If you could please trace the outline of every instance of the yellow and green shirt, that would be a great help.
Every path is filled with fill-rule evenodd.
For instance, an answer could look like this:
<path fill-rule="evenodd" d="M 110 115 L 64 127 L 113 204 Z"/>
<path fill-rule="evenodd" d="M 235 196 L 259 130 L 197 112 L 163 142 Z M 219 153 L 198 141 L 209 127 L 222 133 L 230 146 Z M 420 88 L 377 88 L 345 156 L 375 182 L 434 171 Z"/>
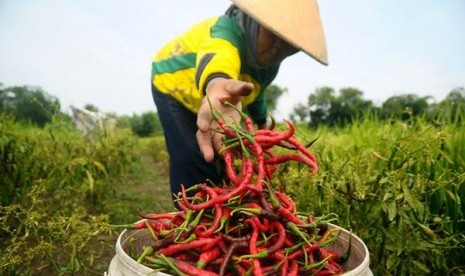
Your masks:
<path fill-rule="evenodd" d="M 254 83 L 254 91 L 248 96 L 243 99 L 242 103 L 256 123 L 265 123 L 267 116 L 267 109 L 264 90 L 271 83 L 278 73 L 279 65 L 266 68 L 252 68 L 245 63 L 246 49 L 243 32 L 233 18 L 225 16 L 220 16 L 206 20 L 195 26 L 163 47 L 153 59 L 152 68 L 152 82 L 159 91 L 170 95 L 194 113 L 198 112 L 205 90 L 206 85 L 211 78 L 220 76 Z"/>

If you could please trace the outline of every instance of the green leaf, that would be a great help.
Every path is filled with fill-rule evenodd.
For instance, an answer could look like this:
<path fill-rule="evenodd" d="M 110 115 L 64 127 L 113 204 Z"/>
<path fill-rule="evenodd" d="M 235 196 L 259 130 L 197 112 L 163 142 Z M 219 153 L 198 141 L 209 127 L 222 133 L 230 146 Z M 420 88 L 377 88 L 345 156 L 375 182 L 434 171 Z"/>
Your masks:
<path fill-rule="evenodd" d="M 414 211 L 422 217 L 424 213 L 424 208 L 420 201 L 414 196 L 412 194 L 408 188 L 404 186 L 403 189 L 404 197 L 407 202 L 414 210 Z"/>
<path fill-rule="evenodd" d="M 393 194 L 388 192 L 386 193 L 385 194 L 383 198 L 383 202 L 385 202 L 389 199 L 393 197 Z"/>
<path fill-rule="evenodd" d="M 430 269 L 424 264 L 418 261 L 414 260 L 412 260 L 413 265 L 418 269 L 423 272 L 427 273 L 427 274 L 431 273 Z"/>
<path fill-rule="evenodd" d="M 462 182 L 459 186 L 457 192 L 458 196 L 460 200 L 461 211 L 462 213 L 462 218 L 465 218 L 465 182 Z"/>
<path fill-rule="evenodd" d="M 431 194 L 429 198 L 430 200 L 430 209 L 431 213 L 435 214 L 439 214 L 439 212 L 443 204 L 444 200 L 444 194 L 442 189 L 437 189 Z"/>
<path fill-rule="evenodd" d="M 388 219 L 391 221 L 393 221 L 395 218 L 397 214 L 397 208 L 396 203 L 397 202 L 393 201 L 392 202 L 388 204 Z"/>
<path fill-rule="evenodd" d="M 458 194 L 455 193 L 450 190 L 446 190 L 446 192 L 447 200 L 445 201 L 446 209 L 446 215 L 450 217 L 450 218 L 454 220 L 458 218 L 459 206 L 459 200 Z"/>
<path fill-rule="evenodd" d="M 86 169 L 87 180 L 89 187 L 90 194 L 93 194 L 94 192 L 94 179 L 91 173 L 87 170 Z"/>

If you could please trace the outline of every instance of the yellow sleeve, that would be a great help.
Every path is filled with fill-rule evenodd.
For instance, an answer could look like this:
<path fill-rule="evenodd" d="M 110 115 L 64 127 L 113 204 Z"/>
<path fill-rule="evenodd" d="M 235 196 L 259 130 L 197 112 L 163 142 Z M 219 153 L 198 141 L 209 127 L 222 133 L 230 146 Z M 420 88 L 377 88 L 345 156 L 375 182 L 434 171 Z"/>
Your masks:
<path fill-rule="evenodd" d="M 238 79 L 240 74 L 241 64 L 240 54 L 237 48 L 230 42 L 224 39 L 218 38 L 209 38 L 202 44 L 198 52 L 196 60 L 196 83 L 198 90 L 204 94 L 206 85 L 211 78 L 218 76 L 222 76 L 227 78 Z"/>

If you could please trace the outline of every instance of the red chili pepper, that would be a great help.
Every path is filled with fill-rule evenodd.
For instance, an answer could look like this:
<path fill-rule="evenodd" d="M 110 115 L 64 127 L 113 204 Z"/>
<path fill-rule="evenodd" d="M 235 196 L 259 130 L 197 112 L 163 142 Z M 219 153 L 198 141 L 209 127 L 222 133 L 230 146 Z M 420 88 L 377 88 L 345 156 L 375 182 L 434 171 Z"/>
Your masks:
<path fill-rule="evenodd" d="M 265 159 L 265 163 L 268 165 L 273 164 L 280 164 L 289 161 L 294 161 L 302 163 L 312 168 L 312 172 L 314 175 L 318 171 L 318 167 L 316 163 L 312 160 L 306 156 L 302 154 L 280 154 L 282 155 L 277 155 L 273 158 L 271 158 Z"/>
<path fill-rule="evenodd" d="M 149 220 L 145 219 L 142 219 L 138 221 L 131 225 L 125 225 L 130 227 L 124 227 L 127 228 L 131 228 L 132 225 L 133 229 L 140 229 L 147 228 L 147 224 L 145 223 Z"/>
<path fill-rule="evenodd" d="M 330 258 L 328 261 L 328 262 L 325 267 L 326 268 L 335 272 L 341 273 L 343 270 L 342 266 L 338 263 L 336 262 L 334 258 Z"/>
<path fill-rule="evenodd" d="M 305 222 L 301 220 L 298 216 L 288 210 L 282 206 L 281 206 L 275 211 L 285 219 L 298 225 L 302 225 L 306 223 Z"/>
<path fill-rule="evenodd" d="M 229 220 L 231 216 L 231 210 L 229 208 L 223 207 L 223 214 L 220 220 L 220 224 L 218 228 L 213 232 L 216 233 L 224 229 L 225 225 Z"/>
<path fill-rule="evenodd" d="M 287 209 L 291 212 L 295 212 L 296 210 L 296 206 L 294 202 L 289 196 L 285 194 L 281 191 L 277 193 L 275 193 L 277 197 L 278 197 L 281 202 L 285 207 Z"/>
<path fill-rule="evenodd" d="M 138 208 L 137 212 L 140 217 L 146 219 L 167 219 L 171 220 L 175 218 L 176 216 L 180 215 L 181 212 L 167 213 L 157 214 L 159 213 L 145 213 L 141 212 Z"/>
<path fill-rule="evenodd" d="M 246 115 L 244 119 L 246 130 L 250 133 L 255 133 L 255 130 L 253 122 L 251 118 L 247 116 Z"/>
<path fill-rule="evenodd" d="M 254 170 L 253 169 L 253 163 L 251 159 L 246 159 L 248 158 L 243 157 L 243 173 L 242 178 L 240 184 L 250 184 L 250 183 L 252 179 Z"/>
<path fill-rule="evenodd" d="M 227 201 L 233 197 L 234 197 L 241 194 L 250 188 L 246 185 L 240 185 L 234 189 L 229 191 L 229 192 L 219 195 L 215 198 L 211 199 L 208 201 L 198 204 L 193 204 L 188 201 L 184 186 L 182 184 L 181 187 L 181 191 L 184 203 L 190 210 L 199 211 L 205 209 L 211 208 L 213 206 L 224 202 Z"/>
<path fill-rule="evenodd" d="M 219 119 L 216 120 L 217 124 L 223 129 L 225 135 L 230 138 L 236 138 L 237 136 L 237 134 L 228 126 L 226 124 L 223 120 L 219 118 Z"/>
<path fill-rule="evenodd" d="M 289 264 L 287 259 L 284 259 L 279 271 L 280 272 L 280 276 L 288 276 L 288 272 Z"/>
<path fill-rule="evenodd" d="M 227 177 L 228 177 L 233 184 L 237 186 L 241 182 L 237 175 L 235 171 L 234 162 L 234 154 L 232 150 L 230 149 L 226 149 L 224 152 L 223 158 L 225 162 L 225 169 Z"/>
<path fill-rule="evenodd" d="M 247 271 L 242 265 L 233 263 L 233 266 L 238 275 L 246 275 Z"/>
<path fill-rule="evenodd" d="M 240 212 L 253 214 L 261 217 L 268 218 L 274 220 L 278 220 L 282 218 L 277 214 L 271 211 L 259 207 L 257 208 L 237 208 L 232 212 Z"/>
<path fill-rule="evenodd" d="M 199 268 L 196 267 L 187 262 L 179 260 L 173 259 L 173 264 L 182 272 L 192 276 L 219 276 L 219 274 L 206 270 Z"/>
<path fill-rule="evenodd" d="M 272 255 L 277 251 L 282 248 L 286 237 L 286 231 L 283 225 L 278 221 L 274 221 L 270 224 L 277 229 L 278 233 L 278 239 L 270 246 L 260 251 L 257 250 L 257 248 L 250 248 L 250 255 L 244 255 L 240 258 L 265 258 Z M 254 233 L 253 231 L 250 241 L 251 245 L 252 244 L 254 236 L 255 229 L 266 233 L 269 229 L 262 229 L 259 221 L 257 217 L 252 217 Z M 252 253 L 254 251 L 257 253 Z"/>
<path fill-rule="evenodd" d="M 228 242 L 229 243 L 233 243 L 248 242 L 250 239 L 251 235 L 249 234 L 243 236 L 235 237 L 229 235 L 223 234 L 221 234 L 223 240 Z"/>
<path fill-rule="evenodd" d="M 297 276 L 298 274 L 299 265 L 298 264 L 295 260 L 292 260 L 290 263 L 290 265 L 289 270 L 287 275 L 290 276 Z"/>
<path fill-rule="evenodd" d="M 174 257 L 175 259 L 185 261 L 192 262 L 196 261 L 197 257 L 194 255 L 190 253 L 182 253 L 178 254 Z"/>
<path fill-rule="evenodd" d="M 191 250 L 193 249 L 200 248 L 210 243 L 216 243 L 222 237 L 218 236 L 214 238 L 206 238 L 194 240 L 187 243 L 179 244 L 173 244 L 166 247 L 160 250 L 159 249 L 159 254 L 162 254 L 166 256 L 171 256 L 183 251 Z"/>
<path fill-rule="evenodd" d="M 268 219 L 264 218 L 263 219 L 263 224 L 260 220 L 259 217 L 255 216 L 252 218 L 255 224 L 259 229 L 259 230 L 263 232 L 267 232 L 268 231 L 270 227 L 270 223 Z"/>
<path fill-rule="evenodd" d="M 220 266 L 219 273 L 220 275 L 224 275 L 226 268 L 231 258 L 231 257 L 237 249 L 249 246 L 247 241 L 240 241 L 242 242 L 237 242 L 231 243 L 231 244 L 225 253 L 223 261 Z"/>
<path fill-rule="evenodd" d="M 319 276 L 325 276 L 334 275 L 338 275 L 341 273 L 331 270 L 321 270 L 317 272 L 316 275 Z"/>
<path fill-rule="evenodd" d="M 257 242 L 259 234 L 259 228 L 257 227 L 252 219 L 246 219 L 244 223 L 249 224 L 251 225 L 253 229 L 251 237 L 249 243 L 249 250 L 251 255 L 254 255 L 258 253 L 257 244 Z M 260 262 L 257 258 L 252 260 L 253 266 L 253 274 L 256 276 L 261 276 L 264 274 L 263 273 Z"/>
<path fill-rule="evenodd" d="M 173 234 L 171 235 L 153 242 L 149 245 L 154 249 L 152 250 L 157 251 L 170 245 L 174 243 L 175 239 L 175 235 Z"/>
<path fill-rule="evenodd" d="M 284 245 L 287 247 L 290 247 L 295 245 L 295 244 L 290 235 L 288 234 L 287 233 Z"/>
<path fill-rule="evenodd" d="M 289 130 L 285 132 L 272 131 L 262 130 L 257 130 L 254 139 L 259 143 L 269 144 L 276 145 L 280 142 L 289 138 L 293 136 L 295 132 L 295 128 L 293 123 L 287 120 L 284 121 L 289 125 Z"/>
<path fill-rule="evenodd" d="M 202 252 L 200 255 L 196 266 L 199 268 L 203 268 L 212 261 L 220 256 L 222 252 L 221 252 L 220 248 L 216 246 L 212 249 L 207 251 Z"/>
<path fill-rule="evenodd" d="M 265 175 L 265 160 L 262 147 L 258 143 L 254 142 L 253 144 L 252 142 L 251 148 L 254 152 L 256 156 L 257 162 L 257 174 L 256 181 L 255 186 L 256 184 L 257 189 L 261 190 L 263 186 L 263 182 Z"/>
<path fill-rule="evenodd" d="M 301 152 L 309 158 L 316 163 L 317 162 L 315 156 L 303 145 L 295 138 L 293 137 L 291 137 L 285 140 L 290 143 L 290 144 L 294 146 Z"/>

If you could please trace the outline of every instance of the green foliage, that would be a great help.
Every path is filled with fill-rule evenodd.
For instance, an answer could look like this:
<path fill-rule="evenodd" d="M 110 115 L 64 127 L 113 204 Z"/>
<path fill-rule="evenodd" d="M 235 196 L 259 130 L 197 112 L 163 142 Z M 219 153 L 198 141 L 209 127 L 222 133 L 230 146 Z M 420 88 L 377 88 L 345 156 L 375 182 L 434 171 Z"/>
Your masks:
<path fill-rule="evenodd" d="M 30 202 L 28 205 L 14 204 L 6 206 L 0 206 L 0 229 L 11 238 L 2 246 L 2 253 L 0 257 L 0 274 L 5 275 L 30 275 L 38 273 L 53 275 L 71 274 L 80 271 L 85 271 L 85 268 L 93 266 L 93 260 L 100 253 L 98 248 L 89 248 L 93 239 L 104 233 L 112 232 L 108 225 L 108 218 L 104 215 L 91 215 L 82 207 L 70 209 L 68 215 L 61 212 L 54 213 L 45 196 L 46 188 L 43 181 L 38 181 L 31 189 L 26 198 Z"/>
<path fill-rule="evenodd" d="M 88 136 L 81 135 L 70 122 L 56 118 L 44 128 L 19 124 L 10 117 L 0 115 L 0 172 L 1 194 L 0 223 L 0 250 L 2 254 L 0 262 L 0 274 L 29 275 L 34 273 L 33 269 L 46 270 L 48 275 L 69 274 L 78 271 L 89 271 L 94 265 L 94 260 L 103 248 L 92 239 L 108 231 L 108 222 L 111 211 L 111 198 L 115 192 L 113 184 L 130 171 L 134 163 L 140 163 L 135 139 L 130 133 L 118 130 L 111 132 L 95 132 Z"/>
<path fill-rule="evenodd" d="M 308 107 L 301 103 L 298 103 L 293 109 L 293 114 L 291 114 L 291 119 L 292 121 L 303 122 L 307 119 L 309 112 L 309 111 Z"/>
<path fill-rule="evenodd" d="M 372 118 L 363 120 L 341 128 L 332 128 L 320 127 L 314 132 L 308 133 L 308 141 L 319 138 L 312 148 L 319 160 L 320 170 L 316 178 L 312 178 L 304 168 L 288 166 L 281 171 L 279 182 L 274 184 L 284 186 L 297 202 L 300 210 L 326 214 L 335 213 L 339 215 L 339 225 L 351 230 L 365 241 L 370 252 L 371 268 L 376 275 L 441 275 L 446 274 L 459 275 L 465 273 L 463 258 L 465 254 L 465 214 L 463 206 L 465 201 L 465 140 L 463 120 L 431 124 L 423 118 L 410 117 L 407 121 L 395 120 L 387 124 Z"/>
<path fill-rule="evenodd" d="M 388 98 L 384 103 L 383 102 L 381 116 L 384 118 L 399 118 L 405 120 L 412 116 L 417 116 L 425 113 L 428 107 L 428 102 L 429 97 L 419 97 L 413 94 L 407 94 L 405 95 L 396 96 Z"/>
<path fill-rule="evenodd" d="M 156 135 L 161 133 L 161 124 L 157 115 L 155 112 L 146 112 L 139 116 L 135 115 L 134 115 L 131 120 L 131 126 L 133 133 L 139 136 L 140 137 L 147 137 L 151 135 Z"/>
<path fill-rule="evenodd" d="M 331 125 L 338 125 L 342 126 L 353 121 L 358 118 L 368 110 L 372 109 L 372 105 L 371 101 L 362 100 L 363 92 L 355 88 L 343 88 L 339 90 L 339 95 L 337 95 L 334 89 L 330 87 L 322 87 L 315 90 L 315 92 L 308 97 L 308 106 L 311 126 L 316 127 L 322 124 Z M 301 108 L 296 111 L 301 111 Z"/>
<path fill-rule="evenodd" d="M 58 113 L 60 109 L 60 104 L 58 99 L 51 96 L 41 89 L 42 88 L 25 86 L 19 87 L 10 87 L 4 88 L 0 87 L 0 111 L 5 114 L 12 115 L 17 120 L 22 121 L 31 122 L 40 126 L 43 127 L 46 123 L 51 122 L 53 115 Z"/>
<path fill-rule="evenodd" d="M 465 118 L 465 87 L 458 87 L 453 89 L 444 100 L 438 104 L 433 105 L 434 111 L 434 119 L 438 118 L 452 122 L 456 122 Z"/>
<path fill-rule="evenodd" d="M 294 107 L 291 117 L 293 121 L 304 122 L 310 121 L 308 125 L 315 128 L 322 125 L 335 126 L 343 126 L 354 121 L 358 120 L 363 116 L 371 116 L 376 114 L 382 120 L 400 119 L 406 121 L 413 117 L 425 116 L 428 122 L 433 122 L 439 120 L 447 119 L 451 121 L 456 121 L 457 117 L 462 118 L 465 116 L 465 87 L 458 87 L 452 90 L 444 100 L 438 103 L 428 103 L 432 100 L 432 96 L 420 97 L 414 94 L 406 94 L 390 97 L 383 103 L 381 107 L 375 107 L 372 102 L 363 99 L 363 92 L 355 88 L 348 87 L 340 89 L 338 95 L 333 88 L 326 86 L 316 88 L 313 93 L 309 95 L 307 105 L 299 103 Z"/>
<path fill-rule="evenodd" d="M 0 178 L 2 185 L 1 204 L 7 205 L 24 196 L 37 179 L 44 179 L 55 187 L 50 197 L 59 201 L 61 196 L 65 196 L 72 190 L 79 192 L 81 188 L 87 191 L 86 199 L 94 201 L 100 197 L 99 189 L 105 190 L 109 177 L 123 173 L 127 170 L 127 166 L 135 157 L 130 154 L 131 150 L 134 146 L 134 140 L 126 134 L 117 132 L 111 134 L 97 131 L 88 137 L 84 137 L 76 130 L 72 124 L 57 117 L 55 123 L 49 125 L 43 129 L 25 126 L 13 122 L 10 118 L 0 115 L 0 145 L 1 171 Z M 86 198 L 76 198 L 76 200 L 83 200 Z"/>
<path fill-rule="evenodd" d="M 322 126 L 307 132 L 307 125 L 298 125 L 296 133 L 298 140 L 309 142 L 319 138 L 311 147 L 319 161 L 320 171 L 316 177 L 312 177 L 308 169 L 293 162 L 280 167 L 273 185 L 281 186 L 294 198 L 300 211 L 339 215 L 337 224 L 354 232 L 367 244 L 370 254 L 372 271 L 377 275 L 464 275 L 465 234 L 465 137 L 463 116 L 459 107 L 451 117 L 452 108 L 442 112 L 439 107 L 434 119 L 421 116 L 409 116 L 405 121 L 398 119 L 383 121 L 371 115 L 341 127 Z M 129 129 L 118 128 L 113 132 L 96 132 L 87 137 L 82 136 L 69 121 L 57 116 L 43 128 L 16 122 L 14 118 L 2 115 L 0 119 L 0 195 L 2 202 L 0 211 L 0 275 L 16 275 L 103 274 L 114 254 L 115 233 L 110 231 L 108 223 L 123 224 L 137 221 L 136 208 L 146 211 L 165 212 L 172 210 L 168 179 L 168 159 L 162 135 L 140 139 L 133 136 Z"/>

